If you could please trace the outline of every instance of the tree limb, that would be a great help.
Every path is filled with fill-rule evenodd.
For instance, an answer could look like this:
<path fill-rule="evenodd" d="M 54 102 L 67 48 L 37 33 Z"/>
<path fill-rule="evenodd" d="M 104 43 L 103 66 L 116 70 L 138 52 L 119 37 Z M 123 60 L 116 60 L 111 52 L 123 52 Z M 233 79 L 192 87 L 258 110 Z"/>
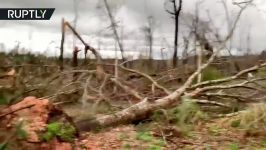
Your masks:
<path fill-rule="evenodd" d="M 198 68 L 188 79 L 181 87 L 167 96 L 156 100 L 152 102 L 146 99 L 123 110 L 117 112 L 113 114 L 107 115 L 90 120 L 82 120 L 77 122 L 78 129 L 81 131 L 86 131 L 98 128 L 117 125 L 119 124 L 128 123 L 137 119 L 145 118 L 149 116 L 152 112 L 157 110 L 157 109 L 170 107 L 179 101 L 181 97 L 189 86 L 193 83 L 194 78 L 213 61 L 215 57 L 218 53 L 219 51 L 216 52 L 212 54 L 212 55 L 207 62 L 207 63 Z"/>
<path fill-rule="evenodd" d="M 262 63 L 264 64 L 260 64 L 247 69 L 243 70 L 239 72 L 233 76 L 221 79 L 206 81 L 193 85 L 192 85 L 190 89 L 193 89 L 205 86 L 214 84 L 218 84 L 231 81 L 238 78 L 243 75 L 248 73 L 251 72 L 255 71 L 263 67 L 266 67 L 266 63 Z"/>
<path fill-rule="evenodd" d="M 135 70 L 127 68 L 123 66 L 119 65 L 120 68 L 127 71 L 134 73 L 136 73 L 146 78 L 151 81 L 154 85 L 155 86 L 160 89 L 164 91 L 166 94 L 170 94 L 171 92 L 169 90 L 157 83 L 157 81 L 156 81 L 150 76 L 142 72 Z"/>

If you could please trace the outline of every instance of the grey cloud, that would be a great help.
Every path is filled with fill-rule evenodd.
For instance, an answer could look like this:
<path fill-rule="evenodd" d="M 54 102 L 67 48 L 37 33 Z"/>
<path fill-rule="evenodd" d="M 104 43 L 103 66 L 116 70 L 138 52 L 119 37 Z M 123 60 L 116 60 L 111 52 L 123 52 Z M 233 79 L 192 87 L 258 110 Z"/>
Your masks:
<path fill-rule="evenodd" d="M 111 7 L 112 7 L 120 26 L 124 25 L 125 40 L 135 39 L 140 40 L 144 40 L 144 36 L 139 29 L 147 22 L 146 18 L 150 15 L 154 16 L 156 22 L 156 38 L 158 38 L 158 44 L 163 37 L 168 38 L 168 43 L 171 43 L 173 39 L 174 23 L 169 14 L 165 12 L 164 4 L 165 0 L 108 0 Z M 32 30 L 47 32 L 60 33 L 60 28 L 61 18 L 65 17 L 67 21 L 72 21 L 74 17 L 73 0 L 1 0 L 1 7 L 51 7 L 56 8 L 55 13 L 50 21 L 22 21 L 18 22 L 10 21 L 0 21 L 1 28 L 10 28 L 23 27 L 27 30 L 33 28 Z M 77 29 L 79 32 L 94 38 L 98 36 L 100 31 L 104 31 L 101 36 L 109 36 L 113 34 L 110 29 L 106 29 L 110 24 L 110 23 L 102 3 L 97 0 L 74 0 L 78 2 L 78 11 L 79 17 Z M 264 40 L 266 37 L 262 31 L 266 25 L 265 17 L 254 7 L 250 7 L 243 15 L 238 25 L 238 28 L 234 36 L 234 47 L 239 47 L 240 33 L 242 33 L 242 39 L 247 36 L 246 26 L 250 24 L 252 33 L 251 36 L 252 41 L 251 45 L 253 49 L 258 49 L 260 50 L 266 48 Z M 224 11 L 220 0 L 203 0 L 204 2 L 200 8 L 200 16 L 203 21 L 208 21 L 207 10 L 210 12 L 211 17 L 214 21 L 215 25 L 220 31 L 222 33 L 224 33 L 226 26 Z M 183 0 L 184 2 L 182 13 L 182 17 L 189 20 L 188 14 L 194 14 L 195 9 L 195 5 L 198 0 Z M 235 6 L 233 6 L 231 0 L 227 0 L 228 7 L 230 11 L 230 16 L 233 20 L 239 9 Z M 186 34 L 187 30 L 184 24 L 184 19 L 181 19 L 181 25 L 180 29 L 182 34 Z M 265 4 L 266 0 L 255 0 L 258 6 Z M 181 40 L 183 35 L 180 35 L 180 42 Z"/>

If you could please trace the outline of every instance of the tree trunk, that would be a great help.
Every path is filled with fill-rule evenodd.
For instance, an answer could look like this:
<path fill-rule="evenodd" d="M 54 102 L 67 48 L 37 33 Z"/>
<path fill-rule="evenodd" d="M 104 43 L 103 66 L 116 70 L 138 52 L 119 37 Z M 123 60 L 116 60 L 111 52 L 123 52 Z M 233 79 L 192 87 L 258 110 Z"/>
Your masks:
<path fill-rule="evenodd" d="M 61 42 L 60 51 L 59 62 L 60 70 L 63 70 L 63 58 L 64 48 L 65 34 L 65 22 L 63 17 L 62 22 L 61 31 L 62 29 L 61 33 L 62 32 Z"/>
<path fill-rule="evenodd" d="M 104 116 L 89 120 L 82 120 L 77 122 L 76 124 L 79 130 L 82 131 L 88 131 L 105 127 L 128 123 L 146 118 L 152 113 L 157 110 L 161 108 L 167 108 L 171 107 L 176 106 L 182 96 L 188 87 L 190 87 L 193 81 L 197 75 L 211 63 L 214 59 L 218 52 L 212 55 L 206 64 L 203 65 L 194 72 L 181 87 L 167 96 L 156 100 L 154 101 L 150 101 L 146 98 L 145 98 L 140 102 L 128 108 L 112 114 Z"/>
<path fill-rule="evenodd" d="M 177 64 L 177 58 L 178 60 L 177 56 L 178 48 L 177 50 L 178 46 L 178 17 L 176 7 L 176 1 L 174 0 L 174 5 L 175 19 L 175 32 L 174 47 L 173 62 L 173 68 L 176 68 Z"/>
<path fill-rule="evenodd" d="M 173 67 L 176 68 L 178 64 L 178 40 L 179 24 L 179 17 L 182 7 L 182 0 L 179 0 L 179 6 L 177 10 L 176 6 L 176 2 L 175 0 L 173 1 L 174 5 L 175 19 L 175 34 L 174 47 L 173 62 Z"/>
<path fill-rule="evenodd" d="M 108 15 L 110 19 L 112 28 L 114 33 L 115 38 L 117 42 L 121 52 L 122 60 L 125 61 L 125 59 L 123 45 L 120 40 L 116 27 L 116 25 L 115 21 L 111 12 L 111 10 L 107 2 L 107 0 L 104 0 L 104 2 Z"/>
<path fill-rule="evenodd" d="M 202 47 L 200 43 L 200 46 L 197 48 L 196 46 L 197 58 L 197 68 L 201 67 L 202 63 Z M 200 83 L 202 79 L 202 73 L 199 73 L 197 77 L 197 83 Z"/>
<path fill-rule="evenodd" d="M 118 112 L 91 120 L 83 120 L 76 123 L 77 126 L 80 131 L 88 131 L 106 127 L 113 126 L 121 124 L 129 123 L 134 121 L 144 119 L 148 117 L 151 113 L 160 108 L 166 108 L 179 101 L 181 96 L 185 90 L 185 88 L 181 88 L 170 95 L 166 97 L 160 99 L 153 102 L 148 101 L 147 99 L 128 108 Z"/>

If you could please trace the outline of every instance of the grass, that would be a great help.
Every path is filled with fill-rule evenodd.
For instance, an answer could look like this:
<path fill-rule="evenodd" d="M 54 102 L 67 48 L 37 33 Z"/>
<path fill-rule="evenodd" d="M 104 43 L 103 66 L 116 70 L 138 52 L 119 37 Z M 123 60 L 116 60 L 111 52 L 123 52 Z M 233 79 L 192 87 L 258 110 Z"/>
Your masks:
<path fill-rule="evenodd" d="M 152 120 L 160 122 L 164 125 L 174 125 L 179 127 L 184 133 L 188 132 L 200 121 L 206 119 L 206 115 L 201 110 L 199 106 L 195 103 L 190 102 L 189 98 L 185 98 L 180 105 L 172 109 L 159 111 L 154 114 Z M 254 106 L 250 108 L 244 113 L 231 120 L 230 126 L 235 128 L 256 129 L 260 129 L 266 125 L 266 121 L 265 116 L 266 106 L 261 106 L 261 104 L 258 106 Z M 55 122 L 48 124 L 47 130 L 43 135 L 46 142 L 54 138 L 64 139 L 65 141 L 69 141 L 73 140 L 75 131 L 72 126 L 65 126 L 59 122 Z M 136 137 L 136 141 L 146 144 L 146 149 L 151 150 L 158 150 L 163 149 L 165 145 L 164 141 L 160 138 L 153 136 L 152 132 L 147 131 L 148 126 L 145 131 L 138 131 Z M 208 67 L 203 73 L 202 80 L 205 81 L 218 79 L 223 77 L 222 73 L 217 69 L 213 67 Z M 30 57 L 18 57 L 16 56 L 14 61 L 17 64 L 23 64 L 24 62 L 31 63 L 36 63 L 40 64 L 43 62 L 39 62 Z M 104 103 L 100 103 L 98 108 L 97 113 L 106 113 L 110 111 L 108 104 Z M 214 126 L 210 128 L 210 134 L 215 136 L 223 135 L 223 130 L 218 127 Z M 240 146 L 237 142 L 226 145 L 228 149 L 237 150 Z M 0 97 L 0 103 L 7 104 L 9 103 L 9 96 L 7 95 Z M 119 136 L 120 140 L 127 140 L 130 134 L 124 133 Z M 129 142 L 123 145 L 123 149 L 133 149 Z M 21 131 L 16 132 L 21 138 L 26 137 L 26 134 Z M 266 70 L 262 70 L 259 74 L 265 77 L 266 75 Z M 0 143 L 0 150 L 6 147 L 6 143 L 2 143 L 2 146 Z M 266 141 L 258 141 L 265 146 Z M 51 94 L 52 89 L 46 93 Z M 154 73 L 148 68 L 149 73 Z M 40 82 L 43 81 L 43 78 L 39 78 Z M 209 147 L 210 148 L 206 147 L 206 149 L 211 149 L 211 143 Z M 55 86 L 57 88 L 61 86 Z M 14 95 L 12 93 L 8 95 Z M 146 80 L 143 81 L 146 82 Z M 47 88 L 50 89 L 50 87 Z"/>
<path fill-rule="evenodd" d="M 137 133 L 136 138 L 136 139 L 144 142 L 148 144 L 148 148 L 146 149 L 151 150 L 159 150 L 163 149 L 163 148 L 165 145 L 164 141 L 161 138 L 155 137 L 150 133 L 152 132 L 146 131 L 141 131 Z"/>
<path fill-rule="evenodd" d="M 211 126 L 208 130 L 208 132 L 212 135 L 216 136 L 220 136 L 222 133 L 223 131 L 224 130 L 216 126 Z"/>
<path fill-rule="evenodd" d="M 239 119 L 235 120 L 234 119 L 231 123 L 231 127 L 232 127 L 236 128 L 240 126 L 241 120 Z"/>
<path fill-rule="evenodd" d="M 9 100 L 2 94 L 0 94 L 0 105 L 8 105 L 9 104 Z"/>
<path fill-rule="evenodd" d="M 151 118 L 153 121 L 158 123 L 162 125 L 162 126 L 169 125 L 173 125 L 179 128 L 181 132 L 181 133 L 186 136 L 190 134 L 188 133 L 192 130 L 197 123 L 208 118 L 207 114 L 202 111 L 197 103 L 190 101 L 190 98 L 188 97 L 183 97 L 182 100 L 181 104 L 171 109 L 167 110 L 159 110 L 154 113 Z"/>
<path fill-rule="evenodd" d="M 251 106 L 246 110 L 240 113 L 238 116 L 234 117 L 235 118 L 231 120 L 231 126 L 234 127 L 238 127 L 247 130 L 256 130 L 254 129 L 266 130 L 266 105 L 265 103 L 262 103 L 258 104 L 254 104 Z"/>
<path fill-rule="evenodd" d="M 76 130 L 72 125 L 68 124 L 64 124 L 60 122 L 54 122 L 47 125 L 47 131 L 43 134 L 42 135 L 42 139 L 45 141 L 49 141 L 56 137 L 57 137 L 63 141 L 70 142 L 74 140 L 75 136 Z"/>
<path fill-rule="evenodd" d="M 186 132 L 190 130 L 191 126 L 202 120 L 206 119 L 206 114 L 201 111 L 199 106 L 195 103 L 190 101 L 188 97 L 184 97 L 181 104 L 174 108 L 170 110 L 168 114 L 169 114 L 170 120 L 183 131 Z"/>
<path fill-rule="evenodd" d="M 128 139 L 130 136 L 126 133 L 121 133 L 119 136 L 120 141 L 121 140 Z"/>
<path fill-rule="evenodd" d="M 213 67 L 209 67 L 205 69 L 202 73 L 202 81 L 207 81 L 219 79 L 224 77 L 221 72 L 221 70 L 220 72 L 217 68 Z"/>
<path fill-rule="evenodd" d="M 24 121 L 22 121 L 18 123 L 15 128 L 16 130 L 15 129 L 16 135 L 18 138 L 18 139 L 22 139 L 22 140 L 26 139 L 28 135 L 26 131 L 23 129 L 24 123 Z"/>
<path fill-rule="evenodd" d="M 236 143 L 232 143 L 229 145 L 229 149 L 232 150 L 238 150 L 239 149 L 239 145 Z"/>
<path fill-rule="evenodd" d="M 260 68 L 256 74 L 256 76 L 261 77 L 266 77 L 266 69 L 265 68 L 261 68 L 261 70 Z"/>
<path fill-rule="evenodd" d="M 125 145 L 124 143 L 122 149 L 125 150 L 130 150 L 131 148 L 131 147 L 129 143 L 125 143 Z"/>
<path fill-rule="evenodd" d="M 4 144 L 0 144 L 0 150 L 6 150 L 8 147 L 8 143 L 2 143 Z"/>
<path fill-rule="evenodd" d="M 139 132 L 138 133 L 136 137 L 137 140 L 140 140 L 146 142 L 151 142 L 153 139 L 153 137 L 150 132 L 141 132 L 143 131 Z"/>

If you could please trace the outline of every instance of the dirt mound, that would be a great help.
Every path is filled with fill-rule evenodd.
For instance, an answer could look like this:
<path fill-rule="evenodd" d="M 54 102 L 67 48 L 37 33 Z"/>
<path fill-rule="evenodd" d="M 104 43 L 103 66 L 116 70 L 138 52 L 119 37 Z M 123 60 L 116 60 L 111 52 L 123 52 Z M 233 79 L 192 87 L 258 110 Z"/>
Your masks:
<path fill-rule="evenodd" d="M 59 121 L 68 122 L 71 124 L 73 124 L 69 117 L 58 108 L 51 103 L 46 99 L 40 99 L 33 97 L 27 97 L 20 102 L 10 106 L 6 108 L 0 112 L 0 126 L 1 130 L 6 131 L 6 133 L 14 133 L 14 138 L 17 131 L 16 131 L 19 124 L 20 124 L 23 131 L 25 131 L 26 135 L 25 139 L 21 140 L 22 144 L 28 148 L 35 149 L 40 148 L 51 149 L 55 149 L 66 150 L 71 149 L 71 144 L 64 142 L 60 141 L 56 138 L 48 142 L 44 142 L 40 135 L 47 130 L 47 125 L 52 121 Z"/>
<path fill-rule="evenodd" d="M 26 98 L 20 102 L 9 107 L 3 110 L 2 113 L 11 113 L 3 117 L 2 121 L 1 126 L 5 125 L 7 129 L 8 128 L 12 128 L 16 126 L 19 122 L 25 122 L 23 128 L 27 133 L 27 141 L 32 142 L 39 142 L 40 140 L 37 134 L 39 132 L 44 131 L 49 118 L 49 113 L 52 111 L 53 107 L 50 102 L 46 99 L 42 100 L 40 100 L 34 97 L 28 97 Z"/>

